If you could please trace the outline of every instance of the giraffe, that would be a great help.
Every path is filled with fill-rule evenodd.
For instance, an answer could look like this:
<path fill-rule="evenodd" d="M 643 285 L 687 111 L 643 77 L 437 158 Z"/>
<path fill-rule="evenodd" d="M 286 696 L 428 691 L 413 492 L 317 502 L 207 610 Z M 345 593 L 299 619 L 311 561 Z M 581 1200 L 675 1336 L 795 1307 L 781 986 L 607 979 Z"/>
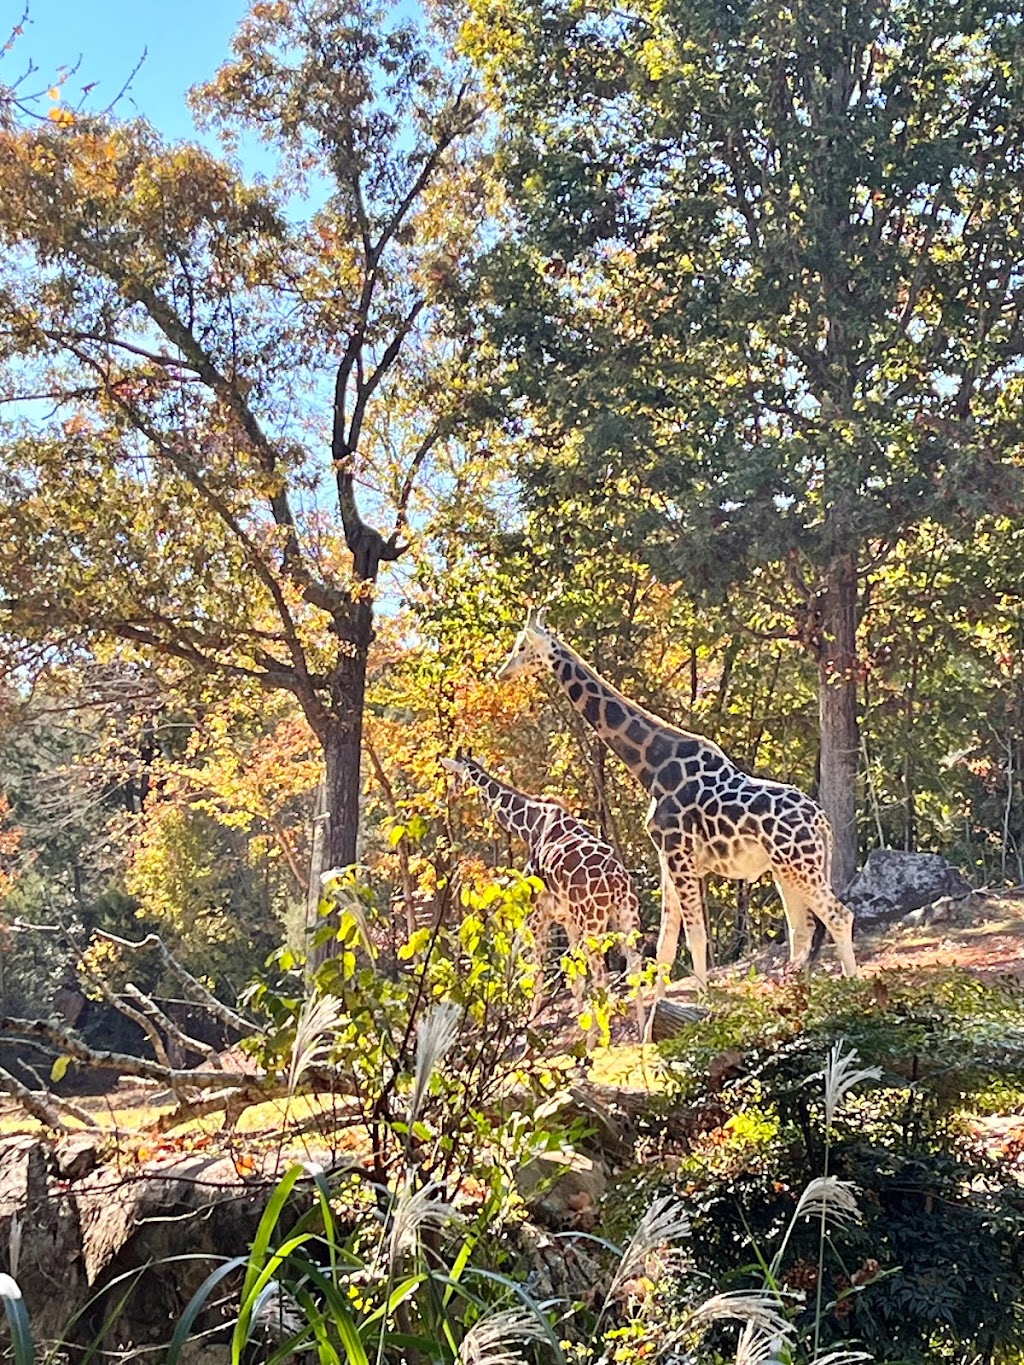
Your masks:
<path fill-rule="evenodd" d="M 531 612 L 506 661 L 498 671 L 499 680 L 551 671 L 573 706 L 651 795 L 646 825 L 658 853 L 661 874 L 662 912 L 657 951 L 658 972 L 653 1001 L 662 998 L 683 925 L 699 989 L 707 988 L 707 939 L 699 879 L 707 873 L 751 881 L 770 870 L 782 900 L 788 925 L 791 967 L 804 967 L 810 958 L 815 920 L 820 921 L 834 940 L 844 975 L 857 974 L 852 941 L 853 914 L 835 897 L 830 884 L 831 830 L 822 808 L 793 786 L 747 775 L 713 741 L 662 722 L 605 681 L 546 626 L 544 610 Z"/>
<path fill-rule="evenodd" d="M 621 936 L 629 974 L 640 971 L 640 922 L 638 901 L 630 876 L 610 845 L 553 799 L 527 795 L 499 781 L 472 758 L 458 750 L 454 759 L 441 758 L 442 767 L 478 789 L 504 829 L 525 841 L 530 853 L 525 873 L 541 878 L 546 888 L 536 901 L 534 931 L 541 963 L 555 922 L 564 927 L 571 949 L 606 935 L 610 927 Z M 605 975 L 603 955 L 598 949 L 583 947 L 594 982 L 603 982 Z M 573 981 L 573 993 L 577 1012 L 581 1008 L 584 982 L 578 974 Z M 643 1006 L 638 993 L 636 1007 L 641 1038 L 645 1032 Z"/>

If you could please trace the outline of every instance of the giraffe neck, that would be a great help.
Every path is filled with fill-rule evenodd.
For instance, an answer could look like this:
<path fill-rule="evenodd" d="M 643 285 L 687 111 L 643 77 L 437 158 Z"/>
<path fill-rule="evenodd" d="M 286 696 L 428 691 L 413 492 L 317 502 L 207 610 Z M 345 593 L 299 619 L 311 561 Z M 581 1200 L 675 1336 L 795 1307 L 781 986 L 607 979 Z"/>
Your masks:
<path fill-rule="evenodd" d="M 466 760 L 466 776 L 480 792 L 492 810 L 499 824 L 511 834 L 519 836 L 532 847 L 540 837 L 550 811 L 550 804 L 531 797 L 499 781 L 474 761 Z"/>
<path fill-rule="evenodd" d="M 704 737 L 667 724 L 631 700 L 605 680 L 564 642 L 553 638 L 550 667 L 574 707 L 604 742 L 625 764 L 637 779 L 649 789 L 662 765 L 672 757 L 694 757 L 702 753 L 712 753 L 721 759 L 727 758 L 719 746 Z"/>

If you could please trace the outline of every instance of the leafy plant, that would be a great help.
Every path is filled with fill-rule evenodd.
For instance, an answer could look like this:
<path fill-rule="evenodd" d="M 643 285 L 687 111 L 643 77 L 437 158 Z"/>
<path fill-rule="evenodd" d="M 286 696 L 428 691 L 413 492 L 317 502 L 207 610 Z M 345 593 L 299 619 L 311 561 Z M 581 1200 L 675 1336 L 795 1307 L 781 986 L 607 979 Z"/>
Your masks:
<path fill-rule="evenodd" d="M 743 1249 L 750 1239 L 763 1246 L 783 1237 L 788 1256 L 774 1270 L 780 1284 L 810 1295 L 802 1320 L 827 1348 L 859 1339 L 877 1358 L 922 1362 L 937 1358 L 994 1360 L 1019 1348 L 1024 1317 L 1021 1240 L 1024 1197 L 1012 1157 L 985 1149 L 968 1122 L 976 1096 L 990 1109 L 994 1083 L 1018 1087 L 1024 1068 L 1019 988 L 980 983 L 963 971 L 892 974 L 852 983 L 813 980 L 772 991 L 773 1012 L 761 987 L 753 982 L 715 996 L 712 1017 L 662 1049 L 692 1112 L 692 1137 L 680 1163 L 679 1183 L 692 1201 L 693 1227 L 715 1276 L 729 1285 L 758 1283 L 764 1267 L 751 1268 Z M 801 1197 L 795 1194 L 816 1169 L 858 1188 L 861 1218 L 832 1228 L 827 1259 L 809 1224 L 782 1233 Z M 816 1084 L 822 1050 L 847 1037 L 872 1074 L 837 1110 Z"/>

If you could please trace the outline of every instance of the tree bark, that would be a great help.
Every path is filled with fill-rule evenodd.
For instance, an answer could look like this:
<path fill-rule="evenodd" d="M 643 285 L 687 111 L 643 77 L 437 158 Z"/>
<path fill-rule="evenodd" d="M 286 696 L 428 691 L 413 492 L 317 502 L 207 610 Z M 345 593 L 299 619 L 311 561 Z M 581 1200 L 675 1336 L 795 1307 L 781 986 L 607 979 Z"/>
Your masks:
<path fill-rule="evenodd" d="M 854 875 L 857 862 L 856 792 L 859 760 L 859 731 L 857 711 L 857 665 L 856 642 L 857 610 L 857 581 L 856 558 L 851 552 L 836 557 L 831 563 L 822 605 L 822 635 L 818 659 L 821 755 L 819 800 L 829 819 L 833 835 L 832 884 L 840 895 Z"/>
<path fill-rule="evenodd" d="M 324 783 L 326 802 L 323 814 L 322 870 L 348 867 L 358 862 L 358 842 L 360 819 L 362 738 L 368 653 L 373 631 L 373 607 L 371 595 L 368 591 L 365 598 L 354 602 L 347 617 L 335 618 L 333 629 L 340 638 L 339 653 L 331 680 L 331 708 L 320 737 L 324 755 Z M 310 955 L 313 969 L 334 952 L 333 940 L 321 945 Z M 311 873 L 319 892 L 319 871 L 311 868 Z M 367 589 L 372 588 L 374 579 L 364 579 Z"/>

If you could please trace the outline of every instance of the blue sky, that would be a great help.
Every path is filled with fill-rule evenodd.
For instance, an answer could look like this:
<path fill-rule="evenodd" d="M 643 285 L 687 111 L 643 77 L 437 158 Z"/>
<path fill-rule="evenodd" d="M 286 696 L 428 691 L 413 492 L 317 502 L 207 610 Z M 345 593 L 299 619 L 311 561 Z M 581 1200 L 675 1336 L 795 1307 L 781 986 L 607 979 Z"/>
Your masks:
<path fill-rule="evenodd" d="M 98 82 L 91 98 L 100 107 L 116 95 L 145 50 L 149 54 L 117 111 L 121 116 L 144 115 L 168 138 L 189 137 L 193 128 L 184 96 L 191 85 L 210 76 L 227 56 L 230 37 L 247 8 L 246 0 L 28 0 L 30 7 L 24 34 L 4 60 L 3 80 L 12 82 L 31 58 L 39 69 L 34 89 L 49 85 L 60 66 L 71 66 L 81 58 L 78 72 L 68 81 L 66 101 L 74 106 L 83 85 Z M 24 0 L 0 0 L 4 39 L 21 17 Z"/>

